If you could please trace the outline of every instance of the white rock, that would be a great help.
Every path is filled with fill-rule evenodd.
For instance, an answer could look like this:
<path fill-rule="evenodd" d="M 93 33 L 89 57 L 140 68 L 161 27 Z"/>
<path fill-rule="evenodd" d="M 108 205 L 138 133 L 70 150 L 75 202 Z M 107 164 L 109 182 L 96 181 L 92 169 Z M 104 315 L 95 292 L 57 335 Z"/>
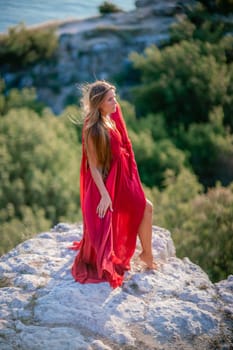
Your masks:
<path fill-rule="evenodd" d="M 144 271 L 137 261 L 138 249 L 132 260 L 132 269 L 127 273 L 122 287 L 112 290 L 108 283 L 92 284 L 79 284 L 74 281 L 70 271 L 76 252 L 67 249 L 74 241 L 82 238 L 82 226 L 71 225 L 63 223 L 58 225 L 49 232 L 44 232 L 18 246 L 0 259 L 0 278 L 2 287 L 0 291 L 0 349 L 51 350 L 71 350 L 80 349 L 84 350 L 157 349 L 207 349 L 213 344 L 218 344 L 220 349 L 230 349 L 233 340 L 232 331 L 233 300 L 232 296 L 233 284 L 233 277 L 229 275 L 229 279 L 213 285 L 203 270 L 186 258 L 182 260 L 175 257 L 175 248 L 169 232 L 159 227 L 153 227 L 153 254 L 160 263 L 160 269 L 153 271 Z"/>
<path fill-rule="evenodd" d="M 91 344 L 91 349 L 96 350 L 110 350 L 112 349 L 108 346 L 103 344 L 103 342 L 99 340 L 94 340 Z"/>

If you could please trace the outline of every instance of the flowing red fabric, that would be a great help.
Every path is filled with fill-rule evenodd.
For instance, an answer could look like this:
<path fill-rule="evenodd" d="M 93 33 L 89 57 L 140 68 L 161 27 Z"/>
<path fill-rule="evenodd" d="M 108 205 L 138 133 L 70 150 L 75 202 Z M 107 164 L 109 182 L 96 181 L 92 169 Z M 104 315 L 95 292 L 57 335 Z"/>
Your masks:
<path fill-rule="evenodd" d="M 113 212 L 108 209 L 103 219 L 99 218 L 96 212 L 97 206 L 100 200 L 100 194 L 96 185 L 91 175 L 84 146 L 82 148 L 82 157 L 80 173 L 80 195 L 83 218 L 83 239 L 79 242 L 74 242 L 71 248 L 79 250 L 72 267 L 72 274 L 75 280 L 81 283 L 90 283 L 109 282 L 113 289 L 122 284 L 124 276 L 124 272 L 130 269 L 130 260 L 135 250 L 138 229 L 142 219 L 145 208 L 146 201 L 140 180 L 131 144 L 119 105 L 111 117 L 117 128 L 110 130 L 110 141 L 112 156 L 110 170 L 105 181 L 105 185 L 111 197 L 113 206 Z"/>

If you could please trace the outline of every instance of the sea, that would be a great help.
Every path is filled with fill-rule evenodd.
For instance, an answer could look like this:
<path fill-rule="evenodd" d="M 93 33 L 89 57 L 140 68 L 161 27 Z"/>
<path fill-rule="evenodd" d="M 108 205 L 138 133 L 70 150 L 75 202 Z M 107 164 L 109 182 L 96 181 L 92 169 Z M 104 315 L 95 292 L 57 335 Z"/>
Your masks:
<path fill-rule="evenodd" d="M 98 6 L 104 2 L 104 0 L 31 0 L 0 0 L 0 33 L 6 33 L 10 27 L 16 26 L 18 23 L 23 23 L 27 26 L 32 26 L 58 20 L 81 19 L 99 15 Z M 128 11 L 135 8 L 135 0 L 111 0 L 110 2 L 116 5 L 123 10 Z"/>

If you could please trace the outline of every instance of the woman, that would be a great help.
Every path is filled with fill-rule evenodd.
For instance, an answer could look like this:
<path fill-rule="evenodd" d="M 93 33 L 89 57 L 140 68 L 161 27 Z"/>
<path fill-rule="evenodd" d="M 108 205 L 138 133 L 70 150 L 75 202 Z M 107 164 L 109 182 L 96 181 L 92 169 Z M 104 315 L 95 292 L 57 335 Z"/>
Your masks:
<path fill-rule="evenodd" d="M 130 269 L 130 260 L 135 250 L 137 233 L 140 239 L 142 250 L 140 257 L 149 269 L 157 267 L 153 261 L 151 242 L 152 238 L 152 205 L 145 197 L 141 184 L 132 148 L 120 108 L 116 101 L 115 92 L 115 87 L 104 81 L 98 81 L 87 86 L 83 99 L 83 106 L 86 113 L 83 129 L 82 140 L 83 149 L 80 176 L 80 193 L 83 218 L 83 236 L 82 241 L 74 244 L 73 249 L 79 249 L 72 268 L 72 273 L 75 280 L 81 283 L 95 283 L 108 281 L 113 288 L 121 285 L 124 277 L 124 272 Z"/>

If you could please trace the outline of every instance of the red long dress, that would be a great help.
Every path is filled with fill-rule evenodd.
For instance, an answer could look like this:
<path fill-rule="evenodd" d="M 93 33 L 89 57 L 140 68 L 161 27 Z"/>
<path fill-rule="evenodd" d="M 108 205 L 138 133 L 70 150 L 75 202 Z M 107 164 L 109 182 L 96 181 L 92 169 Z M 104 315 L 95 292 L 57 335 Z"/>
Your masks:
<path fill-rule="evenodd" d="M 79 242 L 74 242 L 72 249 L 77 249 L 79 250 L 72 267 L 72 274 L 75 280 L 81 283 L 90 283 L 109 282 L 113 289 L 122 284 L 124 276 L 124 272 L 130 269 L 130 260 L 135 250 L 138 230 L 145 209 L 146 201 L 140 180 L 131 144 L 122 115 L 120 107 L 118 105 L 115 113 L 111 114 L 111 119 L 115 122 L 116 128 L 110 131 L 110 141 L 112 156 L 110 170 L 105 181 L 105 185 L 109 193 L 112 200 L 113 212 L 108 209 L 103 219 L 99 218 L 96 212 L 96 209 L 101 197 L 98 189 L 92 177 L 88 164 L 86 152 L 83 143 L 82 159 L 80 173 L 80 195 L 83 218 L 83 239 Z"/>

